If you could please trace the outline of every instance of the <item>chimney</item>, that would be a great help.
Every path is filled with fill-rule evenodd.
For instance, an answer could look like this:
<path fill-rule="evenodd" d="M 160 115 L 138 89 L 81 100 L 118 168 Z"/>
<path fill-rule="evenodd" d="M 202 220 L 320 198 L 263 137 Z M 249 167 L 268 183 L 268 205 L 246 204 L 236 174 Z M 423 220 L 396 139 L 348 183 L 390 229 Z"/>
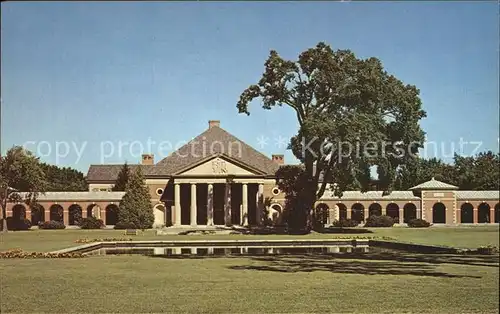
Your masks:
<path fill-rule="evenodd" d="M 273 154 L 272 157 L 272 161 L 280 165 L 284 165 L 284 155 L 282 154 Z"/>
<path fill-rule="evenodd" d="M 152 154 L 143 154 L 142 156 L 142 160 L 141 164 L 144 165 L 153 165 L 154 163 L 154 155 Z"/>
<path fill-rule="evenodd" d="M 220 120 L 209 120 L 209 129 L 213 127 L 220 127 Z"/>

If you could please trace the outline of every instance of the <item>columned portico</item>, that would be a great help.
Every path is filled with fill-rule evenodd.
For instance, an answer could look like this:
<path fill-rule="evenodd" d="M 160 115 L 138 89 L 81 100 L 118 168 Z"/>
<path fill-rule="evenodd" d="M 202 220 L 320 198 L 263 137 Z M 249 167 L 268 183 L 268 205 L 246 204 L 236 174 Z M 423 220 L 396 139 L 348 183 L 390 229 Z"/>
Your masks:
<path fill-rule="evenodd" d="M 260 225 L 264 208 L 264 185 L 262 180 L 238 178 L 229 180 L 220 178 L 187 178 L 179 177 L 174 179 L 174 209 L 172 213 L 173 226 L 181 226 L 181 225 L 193 227 L 202 226 L 226 226 L 237 225 L 241 226 Z"/>

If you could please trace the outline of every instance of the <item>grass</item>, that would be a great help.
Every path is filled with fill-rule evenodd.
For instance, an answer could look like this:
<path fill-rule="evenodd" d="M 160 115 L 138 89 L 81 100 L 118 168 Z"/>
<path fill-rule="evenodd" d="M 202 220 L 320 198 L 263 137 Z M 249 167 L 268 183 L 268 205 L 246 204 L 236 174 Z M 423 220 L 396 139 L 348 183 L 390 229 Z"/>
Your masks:
<path fill-rule="evenodd" d="M 498 313 L 498 285 L 499 281 L 498 256 L 425 255 L 396 252 L 376 252 L 352 256 L 340 254 L 332 256 L 280 256 L 201 258 L 172 259 L 141 256 L 99 256 L 79 259 L 29 260 L 21 259 L 0 261 L 1 283 L 0 308 L 2 312 L 50 312 L 55 313 L 78 312 L 194 312 L 221 313 L 350 312 L 377 312 Z"/>
<path fill-rule="evenodd" d="M 146 231 L 144 235 L 134 236 L 124 236 L 124 232 L 119 230 L 37 230 L 10 232 L 6 234 L 0 234 L 0 251 L 15 248 L 21 248 L 27 251 L 51 251 L 76 246 L 75 240 L 83 238 L 131 238 L 139 240 L 178 240 L 211 239 L 217 240 L 232 239 L 292 239 L 297 238 L 301 239 L 308 238 L 315 239 L 341 237 L 349 237 L 349 234 L 325 234 L 313 233 L 301 236 L 285 235 L 232 235 L 180 236 L 176 235 L 162 236 L 156 236 L 152 230 Z M 402 228 L 397 227 L 389 228 L 374 228 L 369 230 L 374 233 L 358 234 L 353 234 L 352 237 L 389 237 L 398 241 L 422 244 L 439 245 L 468 248 L 490 245 L 499 246 L 499 226 L 479 226 L 477 227 L 434 227 L 422 229 Z"/>
<path fill-rule="evenodd" d="M 79 259 L 22 259 L 0 260 L 0 312 L 50 312 L 54 313 L 77 312 L 194 312 L 223 313 L 346 312 L 369 312 L 498 313 L 499 291 L 499 256 L 483 256 L 418 254 L 393 251 L 368 253 L 354 255 L 338 254 L 327 256 L 315 255 L 240 257 L 215 257 L 209 258 L 191 257 L 169 258 L 138 256 L 98 256 Z M 398 241 L 474 248 L 484 245 L 498 245 L 499 238 L 498 226 L 481 227 L 450 227 L 421 229 L 395 228 L 370 229 L 374 233 L 356 234 L 352 236 L 391 237 Z M 73 241 L 83 238 L 125 238 L 123 231 L 111 230 L 34 230 L 22 232 L 11 232 L 1 235 L 0 251 L 12 248 L 21 248 L 28 251 L 49 251 L 78 245 Z M 157 236 L 150 230 L 143 235 L 129 237 L 137 240 L 230 239 L 276 239 L 349 237 L 349 234 L 311 234 L 303 236 L 275 235 L 254 236 L 242 235 L 173 236 Z"/>

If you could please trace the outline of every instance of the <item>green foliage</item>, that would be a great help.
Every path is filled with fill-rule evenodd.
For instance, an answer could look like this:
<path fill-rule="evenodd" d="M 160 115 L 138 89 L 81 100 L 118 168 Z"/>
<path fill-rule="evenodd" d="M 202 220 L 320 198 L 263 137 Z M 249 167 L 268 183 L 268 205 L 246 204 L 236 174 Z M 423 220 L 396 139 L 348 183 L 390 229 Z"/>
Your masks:
<path fill-rule="evenodd" d="M 100 229 L 105 227 L 103 220 L 99 219 L 95 218 L 97 217 L 90 216 L 92 217 L 82 218 L 80 221 L 79 225 L 81 229 Z"/>
<path fill-rule="evenodd" d="M 16 219 L 13 217 L 7 217 L 7 224 L 8 230 L 29 230 L 31 227 L 31 222 L 27 219 Z"/>
<path fill-rule="evenodd" d="M 45 163 L 41 163 L 42 170 L 43 170 L 46 176 L 47 183 L 47 187 L 46 191 L 88 191 L 88 186 L 83 173 L 75 169 L 68 167 L 59 167 L 55 165 L 50 165 Z"/>
<path fill-rule="evenodd" d="M 38 158 L 31 153 L 20 146 L 14 146 L 7 152 L 5 156 L 0 156 L 0 205 L 2 209 L 2 216 L 7 217 L 6 213 L 7 207 L 7 202 L 23 202 L 29 205 L 35 205 L 39 193 L 46 191 L 47 186 L 46 177 Z M 8 229 L 6 219 L 3 218 L 2 229 L 5 233 Z"/>
<path fill-rule="evenodd" d="M 412 219 L 407 223 L 408 227 L 415 228 L 422 228 L 429 227 L 430 225 L 430 223 L 425 220 L 421 219 Z"/>
<path fill-rule="evenodd" d="M 345 228 L 354 227 L 358 226 L 359 222 L 355 220 L 349 219 L 341 219 L 339 220 L 335 220 L 332 224 L 333 227 L 341 228 Z"/>
<path fill-rule="evenodd" d="M 57 221 L 47 221 L 43 222 L 40 222 L 38 226 L 39 226 L 40 229 L 65 229 L 66 227 L 64 224 L 64 223 Z"/>
<path fill-rule="evenodd" d="M 152 204 L 151 204 L 149 191 L 144 183 L 144 179 L 140 167 L 130 177 L 125 192 L 126 192 L 119 205 L 118 219 L 119 225 L 129 224 L 133 224 L 136 228 L 143 229 L 151 228 L 154 221 L 154 217 Z"/>
<path fill-rule="evenodd" d="M 126 162 L 122 167 L 119 173 L 115 183 L 112 189 L 112 191 L 125 191 L 128 182 L 131 174 L 130 168 Z"/>
<path fill-rule="evenodd" d="M 457 185 L 460 189 L 467 190 L 500 190 L 500 153 L 494 153 L 490 151 L 486 152 L 482 152 L 475 156 L 469 157 L 463 157 L 455 155 L 454 159 L 456 180 L 453 184 Z"/>
<path fill-rule="evenodd" d="M 465 157 L 455 154 L 453 164 L 448 164 L 436 158 L 425 159 L 421 158 L 414 159 L 398 169 L 397 178 L 395 188 L 399 190 L 406 190 L 421 183 L 429 180 L 433 177 L 437 180 L 458 186 L 460 190 L 500 190 L 500 153 L 495 153 L 488 151 L 474 156 Z"/>
<path fill-rule="evenodd" d="M 392 217 L 385 215 L 377 216 L 379 215 L 373 215 L 368 217 L 364 226 L 365 227 L 392 227 L 394 224 L 394 220 Z"/>
<path fill-rule="evenodd" d="M 285 215 L 283 218 L 283 222 L 287 224 L 290 229 L 303 229 L 306 224 L 313 228 L 312 222 L 308 222 L 307 212 L 304 211 L 304 208 L 308 208 L 313 194 L 311 190 L 310 179 L 302 166 L 290 165 L 281 166 L 276 173 L 276 178 L 279 189 L 285 193 Z"/>
<path fill-rule="evenodd" d="M 289 147 L 297 158 L 304 164 L 306 176 L 311 188 L 304 190 L 306 206 L 301 209 L 310 217 L 314 202 L 324 194 L 328 182 L 335 178 L 334 193 L 339 196 L 354 183 L 363 190 L 367 190 L 370 182 L 370 167 L 376 165 L 378 169 L 380 184 L 384 190 L 392 190 L 396 176 L 396 168 L 408 162 L 423 144 L 424 134 L 419 125 L 419 121 L 427 115 L 422 109 L 418 89 L 412 85 L 407 85 L 385 71 L 378 58 L 359 59 L 350 50 L 341 50 L 333 51 L 331 47 L 321 42 L 313 48 L 307 50 L 300 54 L 297 61 L 284 60 L 273 49 L 265 63 L 265 71 L 258 83 L 250 86 L 241 94 L 237 106 L 239 112 L 249 115 L 248 104 L 255 99 L 261 99 L 263 109 L 286 105 L 295 111 L 299 126 L 298 132 L 291 140 Z M 356 147 L 373 149 L 357 152 Z M 320 181 L 321 175 L 326 179 Z"/>

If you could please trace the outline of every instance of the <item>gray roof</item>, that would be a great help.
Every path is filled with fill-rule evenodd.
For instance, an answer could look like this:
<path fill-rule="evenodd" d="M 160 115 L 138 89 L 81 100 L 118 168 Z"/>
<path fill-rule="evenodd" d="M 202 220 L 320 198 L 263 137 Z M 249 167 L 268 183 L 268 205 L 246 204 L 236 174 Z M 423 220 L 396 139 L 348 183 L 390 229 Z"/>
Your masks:
<path fill-rule="evenodd" d="M 43 194 L 40 193 L 38 196 L 38 200 L 41 201 L 49 200 L 50 201 L 120 201 L 125 194 L 125 192 L 108 192 L 100 191 L 98 192 L 46 192 Z"/>
<path fill-rule="evenodd" d="M 365 192 L 355 191 L 345 191 L 341 199 L 344 200 L 419 200 L 420 198 L 414 195 L 412 191 L 393 191 L 387 195 L 383 195 L 384 191 L 369 191 Z M 325 191 L 324 196 L 319 200 L 325 200 L 332 199 L 339 200 L 339 198 L 333 195 L 333 191 Z"/>
<path fill-rule="evenodd" d="M 129 165 L 132 170 L 140 166 L 145 177 L 168 177 L 197 164 L 213 156 L 220 156 L 248 168 L 262 175 L 274 175 L 279 165 L 266 156 L 218 126 L 213 126 L 205 131 L 170 155 L 160 161 L 154 165 Z M 87 177 L 87 181 L 115 181 L 122 166 L 123 165 L 91 165 L 88 172 Z"/>
<path fill-rule="evenodd" d="M 411 188 L 408 190 L 454 190 L 458 189 L 458 187 L 453 185 L 442 182 L 434 179 L 434 177 L 430 180 L 425 182 Z"/>
<path fill-rule="evenodd" d="M 500 201 L 500 191 L 456 191 L 456 198 L 459 200 L 487 200 L 485 199 L 491 200 L 495 200 Z"/>

